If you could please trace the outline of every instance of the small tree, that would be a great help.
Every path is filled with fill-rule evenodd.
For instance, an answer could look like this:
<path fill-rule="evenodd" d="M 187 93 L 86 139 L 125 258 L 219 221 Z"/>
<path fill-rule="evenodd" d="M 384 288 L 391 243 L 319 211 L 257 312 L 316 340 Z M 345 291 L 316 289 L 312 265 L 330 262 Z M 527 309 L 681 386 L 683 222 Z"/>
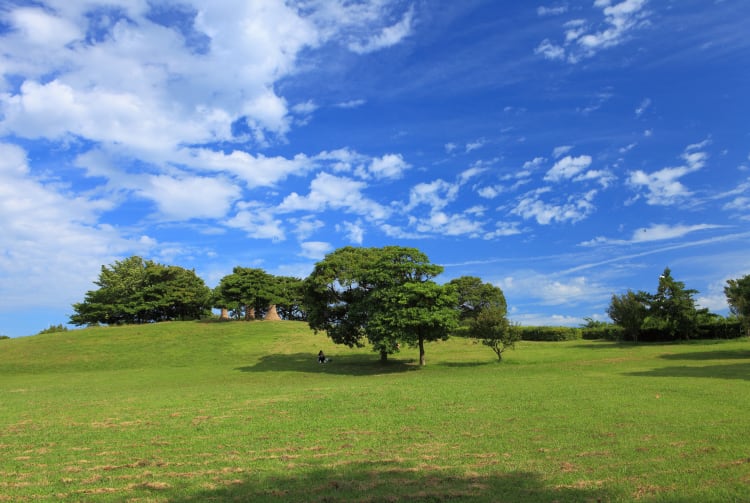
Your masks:
<path fill-rule="evenodd" d="M 490 347 L 497 356 L 499 361 L 502 361 L 502 354 L 508 349 L 514 349 L 516 342 L 521 341 L 521 333 L 517 325 L 508 320 L 505 314 L 505 310 L 500 307 L 489 307 L 484 309 L 471 321 L 470 328 L 470 334 L 484 345 Z"/>
<path fill-rule="evenodd" d="M 666 333 L 670 339 L 684 338 L 688 339 L 696 335 L 698 313 L 693 296 L 698 293 L 696 289 L 685 289 L 685 284 L 672 278 L 670 270 L 667 266 L 660 277 L 657 292 L 652 298 L 650 315 Z"/>
<path fill-rule="evenodd" d="M 746 335 L 750 335 L 750 275 L 746 275 L 741 278 L 728 280 L 724 290 L 731 313 L 739 318 L 745 331 Z"/>
<path fill-rule="evenodd" d="M 612 321 L 623 328 L 625 337 L 637 342 L 642 325 L 649 312 L 649 302 L 650 294 L 640 291 L 636 293 L 629 289 L 625 294 L 619 295 L 613 295 L 607 312 Z"/>

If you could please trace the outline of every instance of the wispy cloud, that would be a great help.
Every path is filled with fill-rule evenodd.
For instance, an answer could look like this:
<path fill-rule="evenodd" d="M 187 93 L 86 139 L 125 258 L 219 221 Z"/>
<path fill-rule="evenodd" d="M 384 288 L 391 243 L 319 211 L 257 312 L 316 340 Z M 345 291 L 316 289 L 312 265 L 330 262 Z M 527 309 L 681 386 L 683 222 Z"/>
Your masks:
<path fill-rule="evenodd" d="M 575 19 L 564 23 L 564 42 L 557 43 L 548 38 L 543 40 L 535 49 L 535 53 L 551 60 L 558 60 L 576 63 L 583 59 L 592 57 L 601 51 L 624 43 L 635 30 L 646 25 L 649 13 L 645 8 L 648 0 L 626 0 L 613 4 L 611 0 L 595 0 L 594 7 L 601 9 L 604 20 L 598 23 L 583 19 Z"/>
<path fill-rule="evenodd" d="M 619 245 L 643 243 L 681 238 L 689 234 L 700 231 L 724 228 L 727 226 L 711 224 L 676 225 L 660 224 L 652 224 L 651 226 L 640 228 L 634 231 L 630 239 L 618 239 L 599 237 L 587 242 L 581 243 L 582 246 L 590 246 L 602 244 L 615 244 Z"/>

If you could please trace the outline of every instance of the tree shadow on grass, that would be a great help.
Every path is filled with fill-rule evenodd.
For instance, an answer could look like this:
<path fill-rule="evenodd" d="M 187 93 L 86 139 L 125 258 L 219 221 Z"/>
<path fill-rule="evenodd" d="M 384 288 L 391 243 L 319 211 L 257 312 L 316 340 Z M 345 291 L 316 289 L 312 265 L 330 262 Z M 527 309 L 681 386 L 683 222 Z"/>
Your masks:
<path fill-rule="evenodd" d="M 750 350 L 738 349 L 736 350 L 728 350 L 714 351 L 696 352 L 676 354 L 669 354 L 661 355 L 660 358 L 671 360 L 737 360 L 744 359 L 750 361 Z"/>
<path fill-rule="evenodd" d="M 703 366 L 679 366 L 665 367 L 648 371 L 634 372 L 626 374 L 631 376 L 652 377 L 694 377 L 724 379 L 733 379 L 750 380 L 750 362 L 745 363 Z"/>
<path fill-rule="evenodd" d="M 362 355 L 336 355 L 332 357 L 329 363 L 321 364 L 317 362 L 317 355 L 306 353 L 296 353 L 292 354 L 274 354 L 262 356 L 256 364 L 240 367 L 234 369 L 243 372 L 282 372 L 321 373 L 339 375 L 354 375 L 365 376 L 408 372 L 418 370 L 420 366 L 413 360 L 404 360 L 390 359 L 386 362 L 381 362 L 377 359 L 377 355 L 372 356 Z"/>
<path fill-rule="evenodd" d="M 539 474 L 527 472 L 498 473 L 488 476 L 476 474 L 455 475 L 437 467 L 411 468 L 387 462 L 355 462 L 336 466 L 311 469 L 290 469 L 288 475 L 267 477 L 260 476 L 218 483 L 216 488 L 206 489 L 190 495 L 166 500 L 172 503 L 195 503 L 209 501 L 286 502 L 357 502 L 442 501 L 486 502 L 558 502 L 609 501 L 613 497 L 600 482 L 582 480 L 569 485 L 551 485 L 543 480 Z"/>

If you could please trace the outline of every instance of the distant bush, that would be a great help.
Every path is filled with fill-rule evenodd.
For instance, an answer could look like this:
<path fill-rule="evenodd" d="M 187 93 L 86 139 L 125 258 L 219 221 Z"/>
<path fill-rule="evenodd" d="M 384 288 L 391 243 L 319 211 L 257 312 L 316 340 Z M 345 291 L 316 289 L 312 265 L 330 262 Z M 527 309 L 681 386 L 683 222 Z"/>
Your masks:
<path fill-rule="evenodd" d="M 527 341 L 559 341 L 578 340 L 582 338 L 582 331 L 580 328 L 566 327 L 552 327 L 544 326 L 536 327 L 529 326 L 525 327 L 519 327 L 521 334 L 521 339 Z"/>
<path fill-rule="evenodd" d="M 10 337 L 5 335 L 0 335 L 0 340 L 6 339 L 10 339 Z"/>
<path fill-rule="evenodd" d="M 59 325 L 52 325 L 49 327 L 39 332 L 40 336 L 42 334 L 56 333 L 61 332 L 67 332 L 68 328 L 62 324 L 57 324 Z"/>

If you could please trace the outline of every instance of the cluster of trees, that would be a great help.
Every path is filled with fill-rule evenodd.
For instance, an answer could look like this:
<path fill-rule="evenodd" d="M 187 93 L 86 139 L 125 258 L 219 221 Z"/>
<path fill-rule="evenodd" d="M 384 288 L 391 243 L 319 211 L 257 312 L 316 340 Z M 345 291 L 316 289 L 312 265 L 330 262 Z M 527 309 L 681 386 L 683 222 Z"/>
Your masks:
<path fill-rule="evenodd" d="M 324 331 L 334 342 L 352 347 L 368 343 L 385 360 L 400 349 L 402 344 L 419 348 L 420 364 L 425 364 L 425 342 L 445 339 L 460 326 L 468 334 L 481 339 L 501 358 L 502 352 L 514 344 L 518 332 L 506 318 L 507 304 L 502 290 L 475 277 L 461 277 L 441 286 L 433 280 L 444 268 L 430 262 L 425 254 L 414 248 L 391 246 L 382 248 L 347 247 L 336 250 L 317 263 L 312 274 L 304 280 L 291 277 L 274 276 L 261 269 L 236 267 L 212 290 L 191 270 L 160 264 L 134 256 L 102 268 L 96 284 L 98 289 L 87 292 L 84 301 L 73 305 L 74 313 L 69 320 L 76 325 L 149 323 L 158 321 L 198 319 L 210 316 L 212 307 L 221 310 L 221 318 L 306 320 L 315 331 Z"/>
<path fill-rule="evenodd" d="M 133 324 L 175 320 L 193 320 L 211 316 L 211 308 L 221 309 L 223 317 L 253 319 L 257 316 L 265 316 L 270 312 L 287 319 L 304 319 L 304 314 L 301 307 L 301 279 L 273 276 L 260 269 L 236 267 L 231 274 L 224 277 L 215 289 L 210 289 L 194 271 L 175 266 L 164 265 L 134 256 L 108 266 L 102 266 L 99 278 L 95 283 L 99 288 L 86 292 L 84 301 L 73 305 L 74 314 L 70 318 L 70 322 L 76 325 L 115 324 Z"/>
<path fill-rule="evenodd" d="M 684 283 L 676 280 L 672 277 L 671 270 L 667 267 L 660 277 L 656 293 L 629 290 L 624 294 L 612 296 L 607 312 L 614 323 L 622 328 L 624 338 L 638 342 L 646 334 L 649 339 L 672 340 L 697 338 L 700 334 L 701 328 L 714 325 L 724 319 L 706 309 L 698 309 L 694 297 L 699 292 L 686 288 Z M 745 333 L 750 335 L 748 324 L 750 320 L 750 275 L 738 280 L 729 280 L 725 292 L 732 313 L 737 316 L 745 328 Z"/>

